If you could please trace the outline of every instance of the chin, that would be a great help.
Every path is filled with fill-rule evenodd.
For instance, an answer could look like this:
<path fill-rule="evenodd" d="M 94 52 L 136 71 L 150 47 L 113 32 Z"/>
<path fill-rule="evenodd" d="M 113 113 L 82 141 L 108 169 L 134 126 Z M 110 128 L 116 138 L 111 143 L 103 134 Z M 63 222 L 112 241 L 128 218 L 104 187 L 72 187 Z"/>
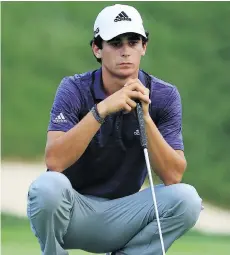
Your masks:
<path fill-rule="evenodd" d="M 127 77 L 129 77 L 135 74 L 136 73 L 136 69 L 132 68 L 123 68 L 116 71 L 116 72 L 118 76 L 126 78 Z"/>

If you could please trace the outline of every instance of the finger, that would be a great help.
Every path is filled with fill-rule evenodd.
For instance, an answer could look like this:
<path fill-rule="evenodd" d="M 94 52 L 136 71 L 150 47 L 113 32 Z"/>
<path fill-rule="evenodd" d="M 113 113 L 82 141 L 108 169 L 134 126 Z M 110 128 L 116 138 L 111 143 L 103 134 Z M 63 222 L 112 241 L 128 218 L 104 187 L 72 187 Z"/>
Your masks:
<path fill-rule="evenodd" d="M 146 94 L 146 89 L 143 85 L 136 81 L 132 83 L 129 83 L 131 84 L 127 86 L 126 85 L 125 90 L 132 91 L 136 91 L 134 90 L 141 92 L 142 94 Z"/>
<path fill-rule="evenodd" d="M 135 108 L 137 104 L 135 104 L 137 103 L 130 98 L 127 98 L 126 102 L 131 108 Z"/>
<path fill-rule="evenodd" d="M 133 84 L 137 82 L 136 79 L 130 79 L 125 83 L 124 87 L 131 86 L 129 85 Z"/>
<path fill-rule="evenodd" d="M 147 92 L 144 94 L 149 95 L 150 94 L 150 90 L 147 88 L 145 88 L 145 92 Z"/>
<path fill-rule="evenodd" d="M 142 101 L 146 103 L 151 103 L 150 98 L 149 100 L 149 95 L 145 95 L 143 94 L 139 91 L 129 91 L 128 93 L 128 97 L 133 99 L 137 99 Z"/>
<path fill-rule="evenodd" d="M 133 108 L 128 105 L 130 104 L 126 104 L 123 110 L 125 110 L 125 112 L 130 112 L 132 109 Z"/>
<path fill-rule="evenodd" d="M 143 87 L 144 91 L 144 93 L 142 94 L 149 95 L 149 89 L 145 87 L 139 79 L 137 79 L 137 82 Z"/>
<path fill-rule="evenodd" d="M 135 90 L 140 91 L 144 94 L 147 95 L 151 94 L 150 93 L 149 89 L 144 86 L 139 79 L 129 79 L 129 80 L 126 84 L 125 86 L 129 86 L 130 87 L 127 89 L 131 90 Z M 133 86 L 130 86 L 131 85 Z"/>

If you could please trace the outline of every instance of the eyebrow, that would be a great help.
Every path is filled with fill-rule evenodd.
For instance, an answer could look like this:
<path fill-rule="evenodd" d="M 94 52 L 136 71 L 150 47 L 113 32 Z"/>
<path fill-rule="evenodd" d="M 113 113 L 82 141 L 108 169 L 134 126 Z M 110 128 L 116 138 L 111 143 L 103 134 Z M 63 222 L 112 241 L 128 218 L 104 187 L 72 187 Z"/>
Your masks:
<path fill-rule="evenodd" d="M 141 36 L 137 35 L 128 35 L 130 36 L 126 36 L 127 40 L 140 40 L 141 38 Z M 122 36 L 118 36 L 114 38 L 108 41 L 108 42 L 112 42 L 121 41 L 123 37 Z"/>
<path fill-rule="evenodd" d="M 128 35 L 128 40 L 140 40 L 141 38 L 141 36 L 137 35 L 130 35 L 129 37 Z"/>

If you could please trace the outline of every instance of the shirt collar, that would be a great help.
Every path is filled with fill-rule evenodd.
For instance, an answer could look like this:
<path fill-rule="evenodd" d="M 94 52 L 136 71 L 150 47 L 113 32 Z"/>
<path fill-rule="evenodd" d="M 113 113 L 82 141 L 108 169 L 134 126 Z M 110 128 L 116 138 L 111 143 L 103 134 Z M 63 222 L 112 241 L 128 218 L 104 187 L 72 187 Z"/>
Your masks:
<path fill-rule="evenodd" d="M 101 68 L 99 69 L 95 72 L 95 75 L 93 87 L 95 98 L 95 99 L 99 99 L 103 100 L 107 97 L 103 87 L 102 76 L 102 70 Z"/>
<path fill-rule="evenodd" d="M 104 100 L 107 96 L 103 87 L 102 76 L 102 70 L 100 67 L 95 73 L 95 75 L 93 87 L 95 98 L 96 99 L 100 100 Z M 144 74 L 142 70 L 139 70 L 138 77 L 138 78 L 142 83 L 146 87 L 145 80 Z"/>

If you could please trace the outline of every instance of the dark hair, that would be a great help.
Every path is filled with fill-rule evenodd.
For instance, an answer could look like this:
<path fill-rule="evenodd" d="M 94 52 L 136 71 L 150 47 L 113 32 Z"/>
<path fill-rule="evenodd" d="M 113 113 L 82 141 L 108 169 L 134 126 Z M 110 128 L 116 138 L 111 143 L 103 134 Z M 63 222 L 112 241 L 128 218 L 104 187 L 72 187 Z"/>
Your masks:
<path fill-rule="evenodd" d="M 102 49 L 103 40 L 100 36 L 99 34 L 97 37 L 92 39 L 90 42 L 90 43 L 91 48 L 93 43 L 100 49 Z M 145 30 L 146 38 L 142 36 L 140 37 L 142 37 L 142 41 L 143 45 L 147 43 L 149 40 L 149 33 L 150 32 L 146 31 Z M 97 61 L 97 62 L 101 63 L 101 58 L 98 58 L 93 54 Z"/>

